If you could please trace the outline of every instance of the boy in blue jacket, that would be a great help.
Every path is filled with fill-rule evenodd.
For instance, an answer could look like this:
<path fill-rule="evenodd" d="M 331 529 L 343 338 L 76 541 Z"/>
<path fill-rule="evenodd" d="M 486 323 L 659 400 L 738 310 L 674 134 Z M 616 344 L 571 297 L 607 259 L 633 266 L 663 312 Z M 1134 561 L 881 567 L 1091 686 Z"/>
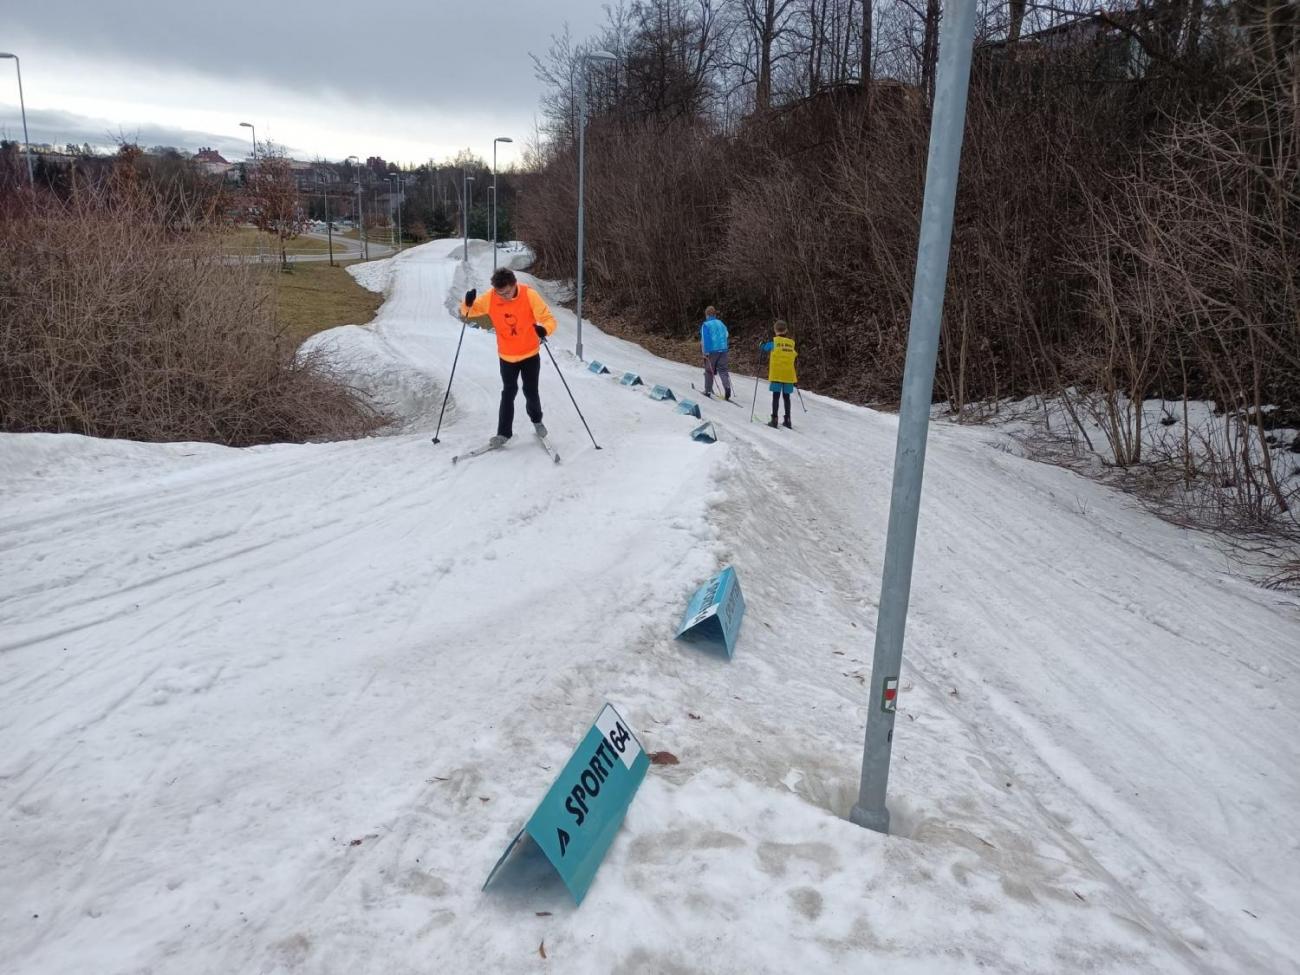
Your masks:
<path fill-rule="evenodd" d="M 732 389 L 730 376 L 727 364 L 729 335 L 726 326 L 717 316 L 716 307 L 708 306 L 705 312 L 705 319 L 701 327 L 701 336 L 702 348 L 705 360 L 705 396 L 712 396 L 713 385 L 715 374 L 720 380 L 727 400 L 732 399 Z"/>

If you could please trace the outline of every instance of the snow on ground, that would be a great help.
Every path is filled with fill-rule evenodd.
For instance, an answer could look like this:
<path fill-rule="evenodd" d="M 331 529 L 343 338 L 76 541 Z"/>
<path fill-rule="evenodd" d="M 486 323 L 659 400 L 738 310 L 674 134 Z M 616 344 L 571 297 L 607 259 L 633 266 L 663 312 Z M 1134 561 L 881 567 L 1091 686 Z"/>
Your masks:
<path fill-rule="evenodd" d="M 435 242 L 358 271 L 358 278 L 389 293 L 372 326 L 334 330 L 317 339 L 408 418 L 402 432 L 358 442 L 234 450 L 37 435 L 0 437 L 0 973 L 704 972 L 1300 972 L 1300 713 L 1300 602 L 1232 576 L 1206 539 L 1162 523 L 1104 485 L 992 449 L 979 432 L 939 425 L 932 432 L 891 785 L 895 835 L 884 837 L 845 822 L 856 789 L 896 419 L 808 394 L 792 433 L 748 422 L 752 379 L 737 379 L 741 407 L 705 404 L 722 442 L 692 443 L 690 419 L 575 362 L 572 315 L 560 310 L 556 355 L 604 450 L 594 451 L 548 360 L 542 376 L 546 420 L 565 462 L 557 467 L 528 439 L 454 468 L 449 457 L 492 433 L 498 382 L 492 335 L 467 329 L 440 446 L 429 441 L 461 329 L 447 309 L 468 280 L 485 287 L 491 250 L 472 247 L 473 275 L 458 267 L 460 243 Z M 586 900 L 576 910 L 557 881 L 522 864 L 481 893 L 484 878 L 606 699 L 620 708 L 649 750 L 672 750 L 681 764 L 652 768 Z M 750 607 L 733 661 L 670 639 L 689 591 L 726 563 L 737 565 Z M 686 393 L 698 373 L 587 328 L 587 355 Z"/>

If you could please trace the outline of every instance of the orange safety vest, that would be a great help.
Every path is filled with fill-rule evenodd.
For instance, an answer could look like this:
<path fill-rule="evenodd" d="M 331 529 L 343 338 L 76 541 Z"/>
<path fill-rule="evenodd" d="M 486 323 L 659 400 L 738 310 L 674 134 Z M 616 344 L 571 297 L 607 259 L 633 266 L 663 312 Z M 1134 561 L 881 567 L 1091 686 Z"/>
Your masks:
<path fill-rule="evenodd" d="M 471 307 L 461 303 L 461 315 L 467 317 L 488 316 L 492 322 L 497 340 L 499 358 L 511 362 L 519 362 L 537 355 L 540 349 L 540 340 L 533 326 L 540 323 L 549 335 L 554 333 L 557 326 L 550 309 L 536 291 L 525 285 L 518 283 L 516 298 L 507 300 L 502 298 L 493 288 L 478 296 Z"/>

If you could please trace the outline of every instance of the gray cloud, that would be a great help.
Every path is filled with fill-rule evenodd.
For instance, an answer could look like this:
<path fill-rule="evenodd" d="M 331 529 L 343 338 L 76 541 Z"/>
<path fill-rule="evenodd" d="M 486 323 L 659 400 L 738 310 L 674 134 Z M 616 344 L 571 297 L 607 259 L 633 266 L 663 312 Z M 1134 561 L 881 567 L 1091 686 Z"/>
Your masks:
<path fill-rule="evenodd" d="M 539 93 L 528 52 L 542 53 L 567 20 L 581 36 L 603 18 L 601 0 L 494 0 L 491 4 L 444 0 L 368 5 L 351 0 L 277 0 L 251 5 L 208 4 L 173 0 L 66 0 L 11 5 L 5 16 L 7 32 L 16 50 L 23 44 L 120 63 L 125 73 L 132 65 L 265 83 L 310 97 L 328 90 L 361 101 L 422 105 L 444 110 L 498 110 L 524 102 L 531 113 Z"/>
<path fill-rule="evenodd" d="M 171 127 L 147 123 L 123 127 L 109 120 L 94 118 L 57 110 L 32 109 L 27 112 L 28 129 L 32 143 L 50 143 L 60 148 L 69 142 L 79 144 L 87 143 L 99 150 L 114 149 L 121 138 L 145 147 L 161 145 L 192 151 L 204 146 L 216 148 L 227 159 L 233 162 L 245 158 L 251 150 L 250 140 L 226 135 Z M 0 126 L 0 137 L 20 141 L 22 137 L 21 122 Z"/>

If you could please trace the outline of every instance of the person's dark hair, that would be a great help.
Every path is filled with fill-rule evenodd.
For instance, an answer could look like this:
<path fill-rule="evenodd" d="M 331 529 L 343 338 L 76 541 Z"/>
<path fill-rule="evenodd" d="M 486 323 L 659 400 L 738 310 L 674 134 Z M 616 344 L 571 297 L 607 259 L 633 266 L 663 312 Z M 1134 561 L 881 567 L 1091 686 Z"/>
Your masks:
<path fill-rule="evenodd" d="M 516 277 L 512 270 L 505 268 L 499 268 L 493 272 L 491 279 L 491 284 L 493 288 L 500 289 L 516 284 Z"/>

